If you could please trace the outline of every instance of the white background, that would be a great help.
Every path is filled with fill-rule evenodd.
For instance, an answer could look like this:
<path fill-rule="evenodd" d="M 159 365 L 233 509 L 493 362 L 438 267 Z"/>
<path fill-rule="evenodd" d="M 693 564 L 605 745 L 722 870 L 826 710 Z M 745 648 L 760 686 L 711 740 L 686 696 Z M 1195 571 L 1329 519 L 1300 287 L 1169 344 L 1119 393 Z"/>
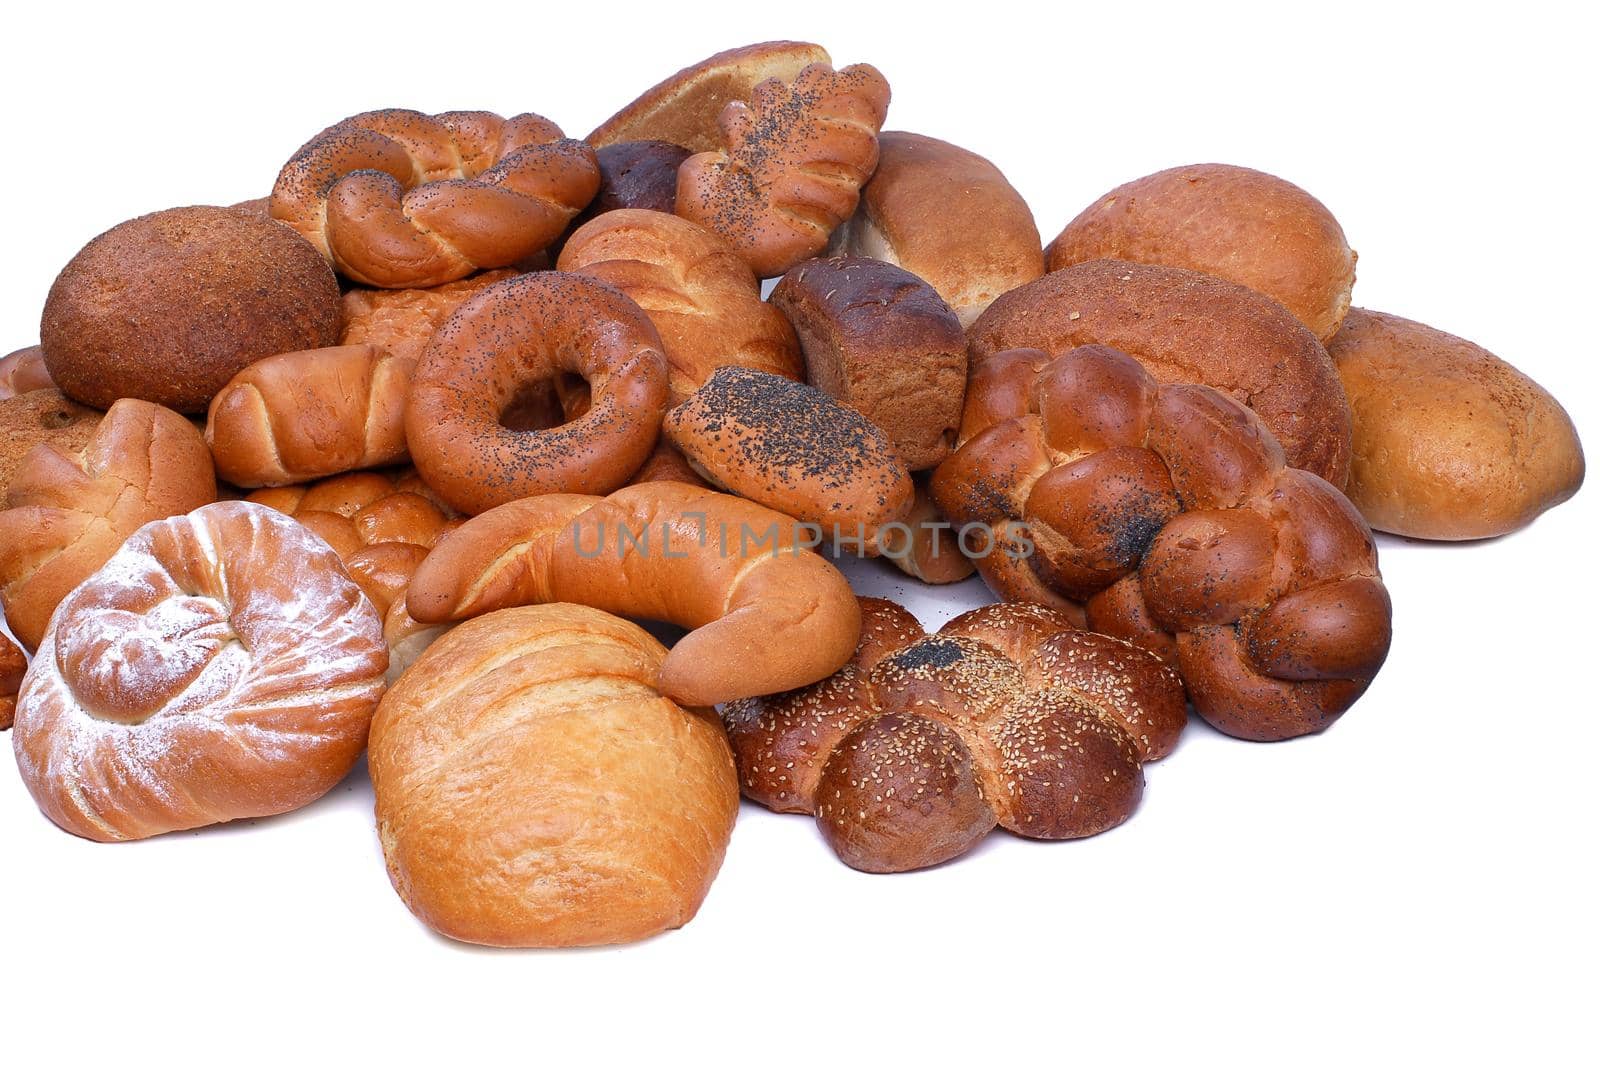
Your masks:
<path fill-rule="evenodd" d="M 9 762 L 0 762 L 2 1060 L 11 1067 L 79 1066 L 97 1054 L 128 1064 L 303 1066 L 392 1053 L 402 1064 L 584 1066 L 601 1061 L 837 1067 L 981 1061 L 984 1066 L 1482 1066 L 1595 1066 L 1596 948 L 1595 487 L 1522 534 L 1477 547 L 1381 543 L 1396 614 L 1393 655 L 1365 700 L 1323 736 L 1274 746 L 1237 743 L 1195 724 L 1177 754 L 1150 769 L 1144 806 L 1123 828 L 1083 843 L 1035 844 L 998 834 L 958 863 L 914 876 L 860 876 L 835 861 L 807 819 L 744 808 L 724 868 L 699 917 L 685 929 L 635 947 L 572 953 L 484 952 L 438 940 L 413 921 L 386 883 L 361 770 L 319 804 L 282 818 L 110 847 L 72 839 L 37 814 Z M 0 351 L 36 341 L 39 308 L 54 274 L 86 240 L 127 217 L 168 206 L 259 197 L 300 141 L 343 115 L 380 106 L 542 112 L 579 137 L 649 84 L 718 48 L 783 36 L 822 41 L 838 62 L 873 61 L 894 86 L 889 126 L 943 137 L 990 156 L 1030 200 L 1045 238 L 1110 186 L 1162 167 L 1208 159 L 1253 165 L 1295 180 L 1330 205 L 1361 255 L 1356 303 L 1419 319 L 1483 343 L 1554 390 L 1596 447 L 1600 201 L 1595 192 L 1596 26 L 1526 2 L 1482 18 L 1453 3 L 1425 15 L 1399 5 L 1225 6 L 922 4 L 619 4 L 223 5 L 169 12 L 138 2 L 102 12 L 31 3 L 7 14 L 0 77 L 6 148 Z M 930 625 L 981 597 L 971 586 L 915 603 Z M 865 585 L 899 582 L 869 567 Z"/>

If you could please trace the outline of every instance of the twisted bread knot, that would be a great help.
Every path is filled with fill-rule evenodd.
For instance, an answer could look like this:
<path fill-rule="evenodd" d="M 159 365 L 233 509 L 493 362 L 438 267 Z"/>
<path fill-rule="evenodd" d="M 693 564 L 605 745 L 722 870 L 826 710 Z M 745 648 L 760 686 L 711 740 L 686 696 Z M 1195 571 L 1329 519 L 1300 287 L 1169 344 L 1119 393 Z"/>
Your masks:
<path fill-rule="evenodd" d="M 1030 553 L 988 553 L 978 564 L 987 581 L 1006 598 L 1086 604 L 1089 627 L 1128 638 L 1176 660 L 1198 713 L 1224 732 L 1251 739 L 1280 739 L 1322 729 L 1358 699 L 1386 658 L 1390 637 L 1390 607 L 1370 529 L 1346 499 L 1324 479 L 1286 466 L 1283 449 L 1253 412 L 1210 387 L 1159 384 L 1134 359 L 1104 346 L 1084 346 L 1052 359 L 1040 351 L 1016 350 L 995 355 L 973 372 L 958 450 L 935 474 L 934 497 L 955 523 L 1019 528 Z"/>
<path fill-rule="evenodd" d="M 592 147 L 565 137 L 556 125 L 532 113 L 505 119 L 490 112 L 449 112 L 431 116 L 400 108 L 358 114 L 327 129 L 297 151 L 283 168 L 271 194 L 270 213 L 309 239 L 345 277 L 370 285 L 390 288 L 431 286 L 458 279 L 480 269 L 508 266 L 548 247 L 599 190 L 600 174 Z"/>
<path fill-rule="evenodd" d="M 885 118 L 890 97 L 889 84 L 875 68 L 861 63 L 836 72 L 824 62 L 806 66 L 790 85 L 773 78 L 756 85 L 749 102 L 731 101 L 718 119 L 725 147 L 691 156 L 680 168 L 676 213 L 726 237 L 761 277 L 775 276 L 822 251 L 834 229 L 855 212 L 861 187 L 877 168 L 877 134 Z"/>

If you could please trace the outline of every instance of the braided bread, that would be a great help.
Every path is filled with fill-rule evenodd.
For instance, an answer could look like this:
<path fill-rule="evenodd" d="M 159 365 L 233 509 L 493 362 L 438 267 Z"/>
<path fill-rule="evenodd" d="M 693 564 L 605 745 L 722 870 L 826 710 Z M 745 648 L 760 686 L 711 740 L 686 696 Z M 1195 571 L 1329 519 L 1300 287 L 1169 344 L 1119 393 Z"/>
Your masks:
<path fill-rule="evenodd" d="M 17 694 L 27 667 L 26 657 L 9 636 L 0 631 L 0 730 L 9 730 L 13 723 Z"/>
<path fill-rule="evenodd" d="M 776 276 L 825 249 L 832 231 L 856 211 L 860 189 L 878 164 L 877 134 L 887 113 L 891 89 L 881 74 L 869 65 L 856 65 L 837 72 L 822 62 L 804 68 L 790 84 L 772 78 L 756 86 L 748 101 L 732 101 L 718 119 L 723 141 L 719 148 L 692 156 L 680 167 L 676 212 L 724 236 L 761 277 Z"/>
<path fill-rule="evenodd" d="M 858 633 L 858 609 L 847 582 L 831 564 L 810 551 L 793 519 L 743 499 L 669 481 L 629 486 L 605 498 L 577 495 L 549 495 L 519 500 L 477 516 L 441 542 L 414 575 L 405 600 L 412 616 L 425 624 L 459 620 L 504 607 L 531 603 L 574 602 L 632 617 L 671 622 L 693 630 L 674 647 L 661 666 L 661 692 L 686 705 L 703 706 L 808 684 L 834 671 L 848 659 Z"/>
<path fill-rule="evenodd" d="M 19 694 L 13 743 L 22 780 L 44 813 L 65 830 L 98 841 L 125 840 L 291 810 L 320 797 L 346 775 L 364 748 L 370 719 L 382 690 L 387 657 L 376 612 L 343 570 L 334 551 L 304 527 L 270 509 L 246 502 L 222 502 L 143 527 L 59 606 Z"/>
<path fill-rule="evenodd" d="M 979 559 L 979 569 L 1002 596 L 1025 599 L 1039 588 L 1059 599 L 1087 603 L 1088 624 L 1175 658 L 1197 711 L 1221 731 L 1251 739 L 1279 739 L 1324 729 L 1361 695 L 1386 658 L 1390 639 L 1390 600 L 1379 575 L 1373 535 L 1340 492 L 1312 473 L 1286 467 L 1283 449 L 1253 412 L 1212 388 L 1160 384 L 1137 361 L 1108 347 L 1083 346 L 1053 359 L 1037 350 L 996 353 L 974 371 L 958 449 L 934 474 L 933 495 L 954 523 L 1020 528 L 1031 553 L 1002 548 Z"/>
<path fill-rule="evenodd" d="M 1028 604 L 994 604 L 960 615 L 929 637 L 906 610 L 886 600 L 861 598 L 861 635 L 852 661 L 828 679 L 801 690 L 731 703 L 723 711 L 746 795 L 775 811 L 814 814 L 825 839 L 847 865 L 872 872 L 895 872 L 935 865 L 965 852 L 998 824 L 1025 836 L 1049 839 L 1081 838 L 1113 827 L 1131 815 L 1143 791 L 1141 763 L 1169 753 L 1185 723 L 1184 692 L 1176 674 L 1156 656 L 1119 639 L 1078 631 L 1056 611 Z"/>
<path fill-rule="evenodd" d="M 0 400 L 5 400 L 30 391 L 53 388 L 55 385 L 44 362 L 42 347 L 34 346 L 15 351 L 0 359 Z"/>
<path fill-rule="evenodd" d="M 702 385 L 715 369 L 731 363 L 799 380 L 803 375 L 799 344 L 785 314 L 761 300 L 759 279 L 725 241 L 696 223 L 662 212 L 623 209 L 606 213 L 578 229 L 565 244 L 557 264 L 559 270 L 584 274 L 611 284 L 638 303 L 659 332 L 670 368 L 671 404 L 677 404 Z"/>
<path fill-rule="evenodd" d="M 400 108 L 357 114 L 327 129 L 296 152 L 281 170 L 271 196 L 271 214 L 304 235 L 347 279 L 388 288 L 429 286 L 458 279 L 480 269 L 508 266 L 539 252 L 559 237 L 571 220 L 595 196 L 600 176 L 592 147 L 564 137 L 556 125 L 532 113 L 505 119 L 488 112 L 449 112 L 431 116 Z"/>
<path fill-rule="evenodd" d="M 7 501 L 10 507 L 0 514 L 0 595 L 10 627 L 27 648 L 38 648 L 56 606 L 79 584 L 101 567 L 130 535 L 149 522 L 189 512 L 216 500 L 217 489 L 210 456 L 199 432 L 189 421 L 169 409 L 134 398 L 115 402 L 87 444 L 77 450 L 47 443 L 33 448 L 11 482 Z"/>

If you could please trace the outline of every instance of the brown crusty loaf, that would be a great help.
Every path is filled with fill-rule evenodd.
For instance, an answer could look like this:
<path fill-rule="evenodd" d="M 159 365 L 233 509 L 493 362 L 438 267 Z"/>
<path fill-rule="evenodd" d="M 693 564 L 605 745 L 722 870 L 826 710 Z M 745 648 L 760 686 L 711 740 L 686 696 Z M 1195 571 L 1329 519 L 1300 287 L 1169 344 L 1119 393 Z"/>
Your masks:
<path fill-rule="evenodd" d="M 953 522 L 1001 530 L 1021 526 L 1027 546 L 979 557 L 978 567 L 1007 597 L 1029 597 L 1031 592 L 1008 590 L 1026 573 L 1038 588 L 1087 606 L 1089 626 L 1176 659 L 1196 710 L 1223 732 L 1251 739 L 1279 739 L 1322 730 L 1363 694 L 1388 654 L 1391 612 L 1370 530 L 1347 500 L 1320 476 L 1286 466 L 1284 451 L 1257 415 L 1217 390 L 1197 385 L 1161 385 L 1135 359 L 1105 346 L 1085 346 L 1056 357 L 1028 350 L 997 354 L 975 369 L 959 448 L 935 473 L 932 493 Z"/>
<path fill-rule="evenodd" d="M 271 195 L 271 214 L 304 236 L 343 276 L 361 284 L 391 288 L 432 286 L 464 277 L 480 269 L 507 267 L 534 255 L 556 240 L 599 188 L 599 172 L 591 146 L 565 137 L 554 123 L 531 113 L 505 119 L 485 111 L 455 111 L 432 116 L 405 109 L 387 109 L 354 115 L 325 130 L 301 147 L 281 170 Z"/>
<path fill-rule="evenodd" d="M 1290 182 L 1256 170 L 1224 164 L 1195 164 L 1162 171 L 1119 186 L 1100 198 L 1071 221 L 1045 251 L 1051 272 L 1090 260 L 1109 258 L 1190 269 L 1232 280 L 1281 302 L 1325 343 L 1334 335 L 1349 308 L 1357 261 L 1337 220 L 1320 201 Z"/>
<path fill-rule="evenodd" d="M 414 364 L 369 344 L 284 353 L 260 360 L 239 372 L 211 401 L 204 435 L 222 479 L 239 487 L 282 486 L 350 471 L 398 464 L 407 459 L 404 418 Z"/>
<path fill-rule="evenodd" d="M 43 812 L 64 830 L 95 841 L 128 840 L 299 808 L 326 793 L 348 773 L 365 746 L 370 719 L 382 691 L 387 656 L 376 612 L 343 570 L 334 551 L 303 526 L 270 509 L 246 502 L 221 502 L 143 527 L 61 604 L 22 685 L 12 739 L 22 780 Z"/>
<path fill-rule="evenodd" d="M 771 78 L 789 83 L 809 64 L 832 62 L 827 52 L 820 45 L 791 41 L 772 41 L 725 50 L 680 71 L 650 89 L 593 131 L 586 140 L 597 148 L 623 142 L 653 140 L 669 142 L 697 153 L 714 149 L 720 145 L 718 121 L 728 102 L 748 100 L 757 85 Z"/>
<path fill-rule="evenodd" d="M 951 451 L 959 425 L 967 371 L 966 337 L 959 320 L 932 287 L 911 273 L 886 262 L 851 256 L 807 261 L 788 272 L 773 291 L 771 301 L 792 322 L 805 358 L 805 381 L 864 416 L 884 432 L 903 462 L 913 471 L 932 468 Z"/>
<path fill-rule="evenodd" d="M 744 499 L 677 483 L 658 482 L 626 487 L 604 499 L 579 495 L 551 495 L 518 500 L 474 518 L 441 542 L 417 571 L 406 596 L 410 613 L 424 624 L 460 620 L 512 605 L 569 601 L 636 618 L 671 622 L 694 631 L 678 642 L 662 665 L 659 686 L 664 694 L 686 705 L 703 706 L 804 685 L 832 673 L 849 658 L 859 627 L 857 607 L 847 582 L 829 562 L 807 549 L 812 544 L 792 519 Z"/>
<path fill-rule="evenodd" d="M 732 363 L 799 380 L 803 373 L 799 344 L 790 323 L 779 310 L 761 300 L 759 279 L 725 241 L 705 228 L 673 215 L 641 209 L 610 211 L 581 227 L 569 238 L 558 260 L 557 269 L 592 276 L 616 287 L 641 307 L 659 332 L 670 369 L 670 404 L 677 404 L 700 387 L 715 369 Z"/>
<path fill-rule="evenodd" d="M 0 730 L 9 730 L 13 724 L 16 699 L 27 665 L 25 655 L 8 636 L 0 631 Z"/>
<path fill-rule="evenodd" d="M 877 133 L 885 118 L 890 96 L 889 85 L 875 68 L 861 63 L 836 72 L 824 62 L 805 67 L 790 83 L 772 79 L 757 85 L 749 99 L 729 103 L 718 120 L 723 138 L 714 149 L 698 153 L 684 162 L 679 171 L 676 212 L 724 236 L 761 277 L 775 276 L 824 250 L 834 229 L 856 211 L 860 189 L 877 167 Z"/>
<path fill-rule="evenodd" d="M 1584 480 L 1585 462 L 1574 424 L 1556 399 L 1524 374 L 1475 344 L 1427 326 L 1384 313 L 1352 308 L 1328 349 L 1350 400 L 1354 418 L 1354 458 L 1347 494 L 1375 529 L 1418 538 L 1456 540 L 1497 536 L 1517 529 L 1574 495 Z"/>
<path fill-rule="evenodd" d="M 1162 383 L 1196 383 L 1219 389 L 1256 411 L 1283 447 L 1291 465 L 1311 471 L 1341 489 L 1349 476 L 1351 412 L 1328 355 L 1311 332 L 1276 301 L 1235 283 L 1184 269 L 1099 259 L 1054 272 L 999 298 L 970 329 L 970 358 L 976 368 L 999 351 L 1033 347 L 1056 357 L 1078 346 L 1102 344 L 1134 356 Z"/>
<path fill-rule="evenodd" d="M 28 455 L 12 480 L 0 520 L 0 597 L 10 629 L 30 649 L 38 648 L 54 609 L 71 591 L 103 565 L 128 537 L 148 522 L 190 512 L 217 499 L 217 489 L 209 453 L 195 425 L 171 410 L 135 399 L 123 399 L 112 406 L 90 440 L 77 450 L 43 443 Z"/>
<path fill-rule="evenodd" d="M 903 518 L 911 506 L 914 492 L 909 472 L 882 431 L 860 413 L 839 404 L 814 387 L 748 368 L 727 367 L 717 370 L 695 394 L 667 414 L 662 432 L 711 483 L 821 529 L 819 539 L 835 540 L 875 554 L 880 527 Z"/>
<path fill-rule="evenodd" d="M 54 384 L 44 363 L 42 347 L 34 346 L 17 350 L 0 359 L 0 401 L 31 391 L 55 388 Z"/>
<path fill-rule="evenodd" d="M 1123 822 L 1136 807 L 1144 788 L 1141 762 L 1170 752 L 1185 722 L 1184 690 L 1175 673 L 1154 655 L 1117 639 L 1077 631 L 1061 615 L 1040 606 L 996 603 L 959 616 L 928 637 L 909 613 L 890 601 L 862 598 L 862 640 L 852 661 L 831 677 L 801 690 L 731 703 L 724 711 L 745 794 L 773 810 L 814 814 L 824 838 L 847 865 L 870 872 L 899 872 L 942 863 L 967 851 L 998 824 L 1025 836 L 1056 840 L 1093 835 Z"/>
<path fill-rule="evenodd" d="M 565 947 L 634 942 L 689 922 L 720 868 L 738 810 L 738 788 L 729 747 L 713 711 L 680 707 L 654 689 L 665 649 L 638 626 L 585 606 L 561 604 L 503 610 L 467 623 L 434 645 L 385 696 L 373 721 L 369 757 L 379 838 L 392 883 L 407 907 L 430 928 L 457 940 L 504 947 Z"/>
<path fill-rule="evenodd" d="M 339 292 L 335 278 L 316 250 L 291 230 L 225 207 L 174 208 L 125 222 L 89 242 L 59 274 L 46 300 L 40 336 L 49 373 L 65 395 L 104 410 L 120 398 L 139 398 L 186 413 L 200 413 L 230 378 L 251 362 L 273 354 L 334 345 L 339 332 Z"/>
<path fill-rule="evenodd" d="M 352 288 L 343 296 L 341 346 L 373 345 L 414 366 L 421 358 L 433 336 L 459 307 L 483 290 L 516 275 L 510 268 L 479 273 L 471 277 L 428 288 L 389 289 Z"/>
<path fill-rule="evenodd" d="M 965 328 L 997 297 L 1044 274 L 1039 232 L 1026 202 L 990 161 L 965 149 L 924 135 L 896 131 L 879 134 L 879 166 L 862 191 L 857 213 L 834 233 L 835 250 L 894 263 L 928 282 L 950 306 Z"/>
<path fill-rule="evenodd" d="M 103 417 L 103 413 L 75 403 L 56 390 L 43 388 L 0 400 L 0 503 L 3 503 L 12 479 L 30 452 L 42 443 L 66 451 L 80 450 L 90 441 Z"/>
<path fill-rule="evenodd" d="M 574 221 L 574 228 L 602 214 L 623 209 L 638 209 L 669 213 L 674 212 L 678 169 L 691 152 L 682 146 L 662 141 L 647 140 L 622 142 L 598 148 L 595 153 L 601 176 L 600 188 L 595 198 Z"/>

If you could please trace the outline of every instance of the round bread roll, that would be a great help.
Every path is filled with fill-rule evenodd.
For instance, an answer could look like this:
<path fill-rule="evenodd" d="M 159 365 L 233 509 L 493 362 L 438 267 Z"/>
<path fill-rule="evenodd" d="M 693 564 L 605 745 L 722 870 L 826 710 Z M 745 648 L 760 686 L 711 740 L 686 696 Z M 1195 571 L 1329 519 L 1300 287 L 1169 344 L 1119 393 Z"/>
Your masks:
<path fill-rule="evenodd" d="M 596 154 L 601 176 L 600 188 L 595 198 L 574 222 L 575 227 L 601 214 L 622 209 L 635 209 L 669 213 L 674 211 L 678 167 L 692 153 L 684 147 L 664 141 L 645 140 L 616 143 L 597 149 Z"/>
<path fill-rule="evenodd" d="M 883 431 L 905 465 L 914 472 L 934 467 L 951 451 L 960 422 L 967 369 L 966 338 L 960 322 L 933 287 L 908 271 L 883 261 L 856 257 L 838 257 L 805 262 L 783 276 L 770 299 L 792 322 L 805 358 L 806 382 L 861 414 Z"/>
<path fill-rule="evenodd" d="M 55 386 L 44 363 L 42 347 L 34 346 L 15 351 L 0 359 L 0 401 L 31 391 L 51 389 Z"/>
<path fill-rule="evenodd" d="M 1354 457 L 1347 494 L 1375 529 L 1423 539 L 1464 540 L 1497 536 L 1516 530 L 1575 494 L 1586 475 L 1583 451 L 1571 419 L 1556 399 L 1521 372 L 1477 345 L 1422 324 L 1380 312 L 1352 309 L 1328 347 L 1354 413 Z"/>
<path fill-rule="evenodd" d="M 227 208 L 198 206 L 166 210 L 125 222 L 94 239 L 63 269 L 49 292 L 40 329 L 45 362 L 53 379 L 67 396 L 102 409 L 124 397 L 141 398 L 186 413 L 199 413 L 231 377 L 254 360 L 274 354 L 334 345 L 339 331 L 339 290 L 331 269 L 315 248 L 284 225 Z"/>
<path fill-rule="evenodd" d="M 1054 271 L 1087 261 L 1107 258 L 1191 269 L 1231 280 L 1278 300 L 1325 342 L 1337 331 L 1350 305 L 1357 259 L 1336 219 L 1321 202 L 1294 184 L 1257 170 L 1222 164 L 1195 164 L 1162 171 L 1124 184 L 1104 195 L 1068 224 L 1046 251 L 1049 270 Z"/>
<path fill-rule="evenodd" d="M 342 567 L 335 552 L 305 527 L 266 507 L 244 502 L 223 502 L 143 527 L 60 605 L 21 689 L 13 741 L 22 780 L 44 813 L 64 830 L 92 840 L 117 841 L 293 810 L 323 795 L 345 776 L 362 752 L 389 661 L 377 613 Z"/>
<path fill-rule="evenodd" d="M 17 694 L 27 667 L 26 656 L 4 632 L 0 632 L 0 730 L 9 730 L 13 722 Z"/>
<path fill-rule="evenodd" d="M 1279 303 L 1239 284 L 1186 269 L 1098 259 L 1058 271 L 1002 296 L 972 325 L 969 354 L 975 370 L 1000 350 L 1037 349 L 1055 357 L 1081 346 L 1106 345 L 1133 356 L 1161 383 L 1207 385 L 1228 394 L 1258 414 L 1286 452 L 1290 466 L 1310 471 L 1341 489 L 1348 478 L 1351 448 L 1351 409 L 1326 351 L 1312 333 Z"/>
<path fill-rule="evenodd" d="M 897 131 L 880 133 L 878 167 L 862 191 L 857 213 L 834 233 L 833 249 L 854 255 L 880 259 L 904 268 L 926 281 L 941 295 L 966 328 L 996 297 L 1045 274 L 1039 232 L 1027 204 L 996 167 L 985 158 L 944 141 L 911 133 Z"/>
<path fill-rule="evenodd" d="M 369 759 L 380 841 L 393 885 L 410 910 L 432 929 L 456 940 L 505 947 L 563 947 L 631 942 L 683 925 L 694 916 L 720 867 L 738 809 L 738 787 L 729 746 L 711 710 L 680 707 L 653 686 L 666 650 L 638 626 L 598 610 L 566 603 L 502 610 L 466 623 L 433 645 L 384 697 L 373 723 Z"/>
<path fill-rule="evenodd" d="M 76 404 L 55 389 L 31 390 L 10 398 L 0 399 L 0 503 L 4 502 L 13 478 L 27 455 L 37 446 L 46 444 L 67 452 L 81 450 L 93 436 L 105 414 Z"/>

